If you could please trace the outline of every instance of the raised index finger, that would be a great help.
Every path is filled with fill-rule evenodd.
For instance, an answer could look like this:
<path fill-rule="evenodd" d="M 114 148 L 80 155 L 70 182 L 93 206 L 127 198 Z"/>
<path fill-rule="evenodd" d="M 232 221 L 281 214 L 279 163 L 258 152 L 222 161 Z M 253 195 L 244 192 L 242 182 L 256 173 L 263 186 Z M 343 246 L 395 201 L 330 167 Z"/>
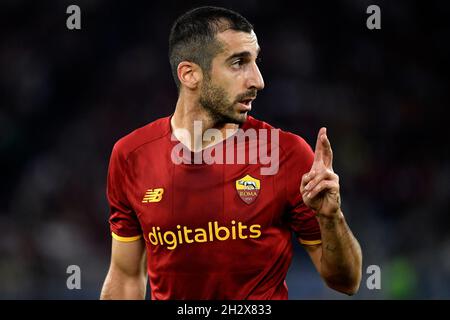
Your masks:
<path fill-rule="evenodd" d="M 319 131 L 316 143 L 315 152 L 314 162 L 317 163 L 321 162 L 322 163 L 328 168 L 332 168 L 332 152 L 331 145 L 327 137 L 326 131 L 326 127 L 322 127 Z"/>

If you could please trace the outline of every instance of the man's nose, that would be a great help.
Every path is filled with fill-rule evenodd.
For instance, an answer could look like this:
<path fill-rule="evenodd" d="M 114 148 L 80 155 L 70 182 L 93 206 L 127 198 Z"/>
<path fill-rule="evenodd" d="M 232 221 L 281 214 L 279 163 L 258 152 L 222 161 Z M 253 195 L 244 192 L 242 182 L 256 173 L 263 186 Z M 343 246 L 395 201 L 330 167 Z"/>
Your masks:
<path fill-rule="evenodd" d="M 255 88 L 258 90 L 262 90 L 264 87 L 264 81 L 260 71 L 257 65 L 255 64 L 254 63 L 249 73 L 247 81 L 247 87 L 248 89 Z"/>

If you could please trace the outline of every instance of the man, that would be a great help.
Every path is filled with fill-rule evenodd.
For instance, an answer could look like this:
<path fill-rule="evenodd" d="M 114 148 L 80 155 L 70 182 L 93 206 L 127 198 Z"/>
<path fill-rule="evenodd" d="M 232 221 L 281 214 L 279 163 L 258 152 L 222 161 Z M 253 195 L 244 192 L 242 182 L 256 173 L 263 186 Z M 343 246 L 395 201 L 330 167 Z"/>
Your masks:
<path fill-rule="evenodd" d="M 260 49 L 252 25 L 242 16 L 229 10 L 213 7 L 201 7 L 185 13 L 172 26 L 169 43 L 169 56 L 179 95 L 175 111 L 172 116 L 154 121 L 119 140 L 113 148 L 108 175 L 107 193 L 111 211 L 112 252 L 111 263 L 101 294 L 101 299 L 144 299 L 148 272 L 152 299 L 288 299 L 288 293 L 285 279 L 292 257 L 292 232 L 306 249 L 319 273 L 329 287 L 350 295 L 358 290 L 361 277 L 361 250 L 345 221 L 341 210 L 338 177 L 332 170 L 332 152 L 325 128 L 320 129 L 314 153 L 307 143 L 298 136 L 274 128 L 247 115 L 258 90 L 264 89 L 264 83 L 256 62 Z M 270 168 L 263 166 L 269 162 L 251 160 L 251 150 L 261 150 L 269 148 L 273 162 Z M 236 161 L 243 152 L 247 152 L 246 162 Z M 224 158 L 234 161 L 220 162 Z"/>

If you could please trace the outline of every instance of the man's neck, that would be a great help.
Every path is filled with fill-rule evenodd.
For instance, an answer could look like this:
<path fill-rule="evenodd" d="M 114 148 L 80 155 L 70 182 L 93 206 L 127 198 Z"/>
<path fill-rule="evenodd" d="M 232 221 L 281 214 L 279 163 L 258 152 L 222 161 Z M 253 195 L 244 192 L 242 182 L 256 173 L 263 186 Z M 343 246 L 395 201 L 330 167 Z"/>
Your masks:
<path fill-rule="evenodd" d="M 192 151 L 200 151 L 212 145 L 219 143 L 235 133 L 240 126 L 232 123 L 220 124 L 215 123 L 207 111 L 202 108 L 197 101 L 188 101 L 180 96 L 177 102 L 176 108 L 170 123 L 172 131 L 176 138 Z M 206 130 L 215 128 L 221 132 L 220 139 L 214 139 L 214 141 L 204 141 L 204 134 Z M 188 132 L 189 134 L 185 134 L 182 132 Z"/>

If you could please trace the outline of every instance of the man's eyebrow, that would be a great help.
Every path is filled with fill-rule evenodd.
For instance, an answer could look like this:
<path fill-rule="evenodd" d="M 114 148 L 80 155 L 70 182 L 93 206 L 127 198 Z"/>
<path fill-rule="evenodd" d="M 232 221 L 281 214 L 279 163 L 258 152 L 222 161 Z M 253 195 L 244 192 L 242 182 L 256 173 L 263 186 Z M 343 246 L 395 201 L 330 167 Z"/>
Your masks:
<path fill-rule="evenodd" d="M 253 54 L 251 52 L 247 51 L 241 51 L 243 52 L 238 52 L 233 54 L 226 58 L 226 60 L 227 62 L 234 59 L 235 58 L 242 58 L 249 57 Z M 261 49 L 259 46 L 256 53 L 256 56 L 258 56 L 261 50 Z"/>

